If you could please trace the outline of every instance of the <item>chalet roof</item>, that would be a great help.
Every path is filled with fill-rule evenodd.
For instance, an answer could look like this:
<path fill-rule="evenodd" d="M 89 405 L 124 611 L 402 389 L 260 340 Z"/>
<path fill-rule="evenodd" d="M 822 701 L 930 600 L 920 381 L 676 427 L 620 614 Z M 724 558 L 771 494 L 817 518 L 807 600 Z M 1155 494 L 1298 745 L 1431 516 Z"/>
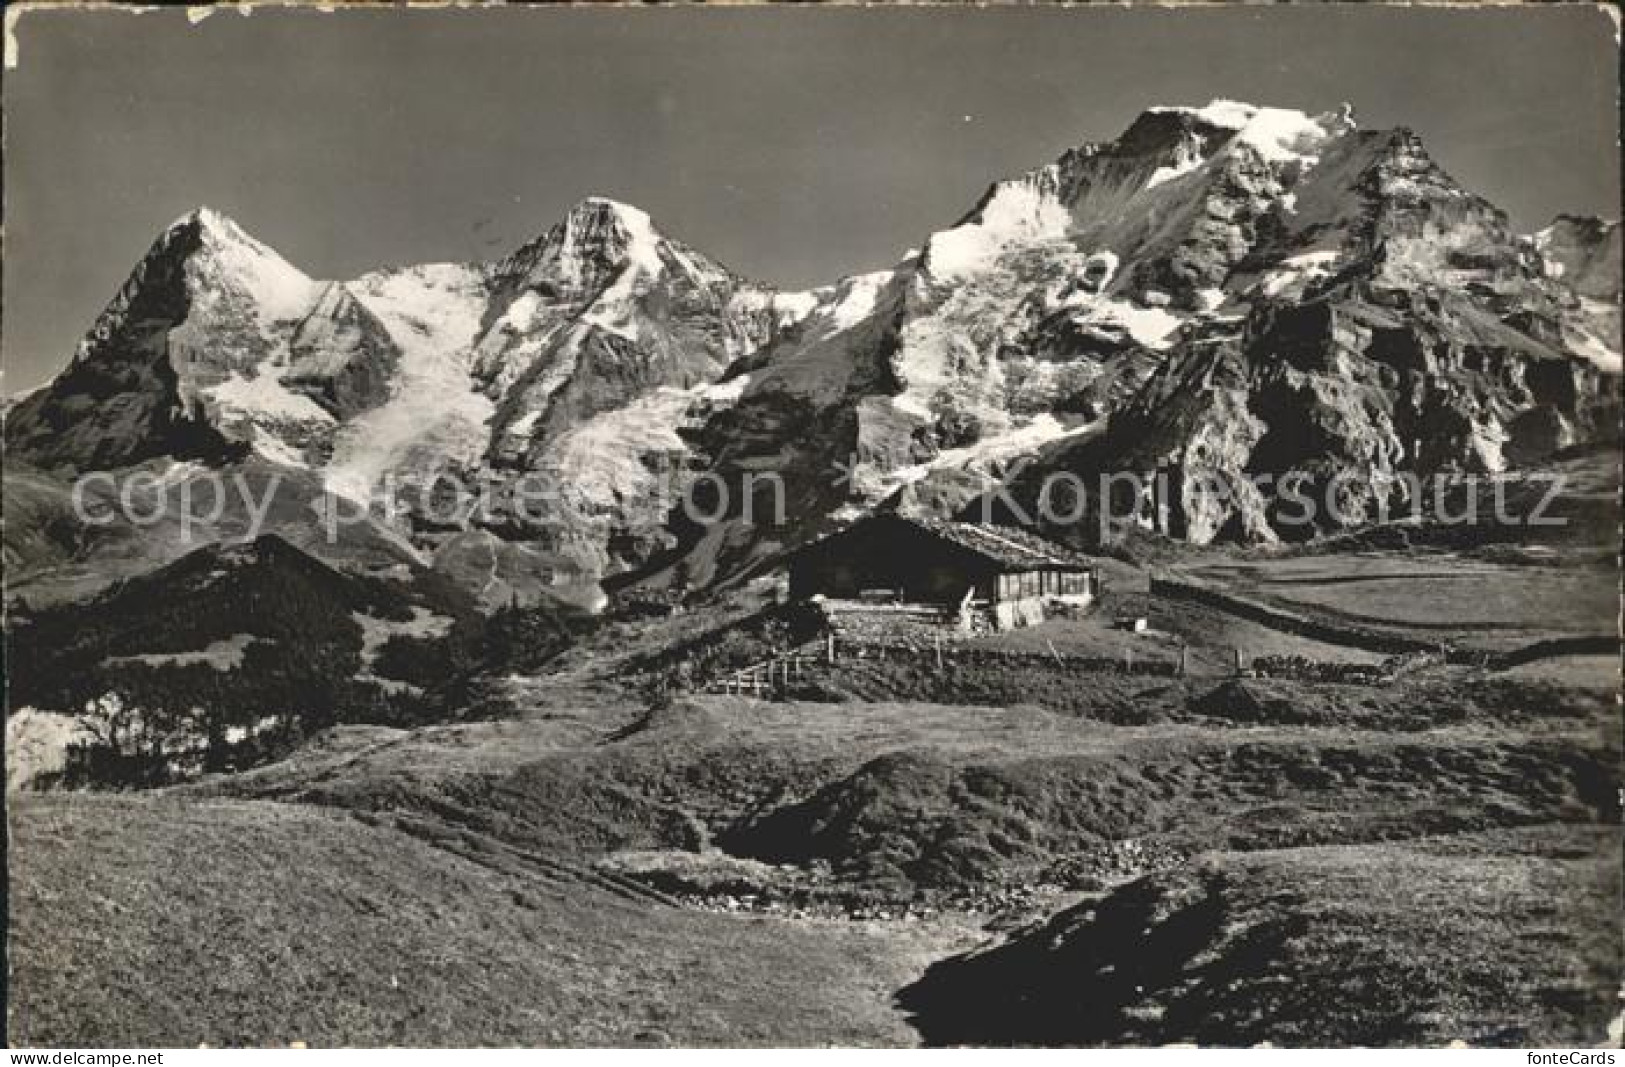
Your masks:
<path fill-rule="evenodd" d="M 1048 569 L 1081 570 L 1089 568 L 1093 564 L 1089 558 L 1024 529 L 1009 526 L 989 525 L 941 520 L 903 519 L 959 546 L 983 556 L 1008 571 Z"/>
<path fill-rule="evenodd" d="M 1080 571 L 1089 569 L 1093 562 L 1090 558 L 1059 545 L 1027 530 L 1011 527 L 901 516 L 894 513 L 883 513 L 865 518 L 844 530 L 829 535 L 811 547 L 840 541 L 848 534 L 872 523 L 893 523 L 907 526 L 983 558 L 1002 571 L 1055 570 Z"/>

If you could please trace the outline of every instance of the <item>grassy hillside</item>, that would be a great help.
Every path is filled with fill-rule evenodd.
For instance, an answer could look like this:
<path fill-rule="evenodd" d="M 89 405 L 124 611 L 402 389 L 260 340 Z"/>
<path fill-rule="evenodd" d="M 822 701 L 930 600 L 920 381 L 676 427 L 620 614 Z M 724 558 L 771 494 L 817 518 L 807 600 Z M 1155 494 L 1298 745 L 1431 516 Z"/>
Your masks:
<path fill-rule="evenodd" d="M 1618 733 L 1607 698 L 1540 682 L 1499 682 L 1383 697 L 1363 688 L 1257 682 L 1239 694 L 1224 685 L 1191 689 L 1140 679 L 1138 691 L 1100 696 L 1163 710 L 1160 717 L 1121 726 L 1033 707 L 948 706 L 914 703 L 772 704 L 727 697 L 689 699 L 618 724 L 576 693 L 538 689 L 528 718 L 351 738 L 319 754 L 209 785 L 210 791 L 313 802 L 361 810 L 413 812 L 472 827 L 528 849 L 588 858 L 621 850 L 705 848 L 828 872 L 827 889 L 885 899 L 978 893 L 989 885 L 1035 880 L 1083 884 L 1131 839 L 1152 855 L 1185 855 L 1217 845 L 1245 849 L 1373 840 L 1554 821 L 1590 822 L 1617 818 Z"/>
<path fill-rule="evenodd" d="M 114 785 L 155 784 L 188 775 L 189 764 L 201 759 L 203 770 L 245 766 L 335 722 L 415 722 L 447 714 L 450 703 L 430 688 L 454 683 L 477 654 L 482 627 L 467 596 L 428 577 L 412 584 L 338 572 L 272 534 L 250 543 L 209 545 L 155 571 L 119 582 L 90 601 L 47 608 L 8 619 L 9 705 L 77 715 L 92 736 L 64 769 L 69 780 Z"/>
<path fill-rule="evenodd" d="M 274 534 L 329 564 L 357 570 L 398 568 L 418 562 L 416 554 L 398 535 L 373 520 L 337 523 L 330 532 L 315 507 L 324 500 L 324 488 L 317 473 L 274 465 L 251 456 L 219 469 L 157 460 L 85 482 L 82 492 L 83 508 L 95 521 L 87 526 L 73 513 L 71 486 L 66 480 L 9 462 L 5 473 L 7 601 L 21 600 L 35 608 L 81 600 L 120 581 L 146 574 L 206 545 Z"/>
<path fill-rule="evenodd" d="M 383 825 L 367 825 L 347 815 L 280 804 L 59 796 L 16 800 L 11 813 L 11 978 L 7 1017 L 11 1044 L 68 1046 L 356 1045 L 914 1044 L 916 1037 L 892 1002 L 893 991 L 920 976 L 930 958 L 964 946 L 963 930 L 788 923 L 761 917 L 686 912 L 549 865 L 491 858 L 502 850 L 455 852 Z"/>
<path fill-rule="evenodd" d="M 993 949 L 942 962 L 901 996 L 930 1042 L 955 1044 L 1135 1044 L 1442 1045 L 1458 1039 L 1472 1045 L 1585 1047 L 1617 1041 L 1621 922 L 1620 845 L 1617 826 L 1533 828 L 1384 845 L 1215 854 L 1176 871 L 1149 877 L 1055 916 Z"/>
<path fill-rule="evenodd" d="M 92 551 L 102 543 L 118 536 L 121 531 L 108 532 L 87 524 L 75 513 L 70 487 L 58 479 L 19 462 L 8 462 L 2 480 L 5 511 L 3 530 L 3 559 L 7 571 L 13 575 L 35 569 L 54 567 Z M 126 528 L 122 533 L 126 536 L 131 532 Z"/>

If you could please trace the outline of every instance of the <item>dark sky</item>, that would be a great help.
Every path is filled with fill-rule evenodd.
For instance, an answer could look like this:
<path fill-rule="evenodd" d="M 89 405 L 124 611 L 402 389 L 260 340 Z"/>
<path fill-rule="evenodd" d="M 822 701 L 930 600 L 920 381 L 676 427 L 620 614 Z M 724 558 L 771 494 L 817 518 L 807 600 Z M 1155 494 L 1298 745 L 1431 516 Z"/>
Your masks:
<path fill-rule="evenodd" d="M 201 202 L 221 209 L 315 277 L 347 277 L 387 263 L 491 258 L 545 229 L 579 198 L 597 192 L 644 206 L 664 229 L 753 277 L 798 287 L 885 265 L 966 210 L 991 180 L 1049 161 L 1071 144 L 1115 136 L 1144 106 L 1228 97 L 1319 112 L 1350 100 L 1363 126 L 1412 125 L 1447 169 L 1533 230 L 1562 210 L 1618 215 L 1614 24 L 1598 8 L 1452 9 L 1300 6 L 1259 8 L 539 9 L 219 12 L 191 27 L 184 11 L 26 12 L 14 28 L 18 69 L 6 71 L 4 389 L 25 389 L 53 373 L 160 229 Z"/>

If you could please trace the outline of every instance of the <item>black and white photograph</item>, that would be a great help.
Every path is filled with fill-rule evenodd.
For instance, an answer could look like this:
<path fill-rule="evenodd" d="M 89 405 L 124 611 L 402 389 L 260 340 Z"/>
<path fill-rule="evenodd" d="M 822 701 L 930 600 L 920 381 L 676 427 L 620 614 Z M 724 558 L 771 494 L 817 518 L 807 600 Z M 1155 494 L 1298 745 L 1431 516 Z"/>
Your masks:
<path fill-rule="evenodd" d="M 1505 1063 L 1614 1065 L 1625 1031 L 1625 889 L 1622 885 L 1620 10 L 1610 4 L 211 5 L 24 3 L 5 11 L 3 93 L 3 493 L 7 1064 L 204 1065 L 252 1049 L 1149 1049 L 1500 1049 Z"/>

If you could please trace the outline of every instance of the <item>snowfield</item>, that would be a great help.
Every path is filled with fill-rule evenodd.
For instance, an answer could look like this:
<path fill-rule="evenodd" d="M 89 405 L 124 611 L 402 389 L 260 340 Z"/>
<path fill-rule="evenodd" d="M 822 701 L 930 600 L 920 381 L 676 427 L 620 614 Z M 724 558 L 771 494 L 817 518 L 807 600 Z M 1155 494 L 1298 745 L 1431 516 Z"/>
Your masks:
<path fill-rule="evenodd" d="M 1320 251 L 1300 254 L 1283 260 L 1280 266 L 1267 273 L 1260 283 L 1260 292 L 1269 297 L 1276 298 L 1288 295 L 1301 296 L 1308 286 L 1332 274 L 1341 254 L 1337 251 Z"/>
<path fill-rule="evenodd" d="M 335 421 L 332 415 L 308 397 L 291 391 L 270 373 L 271 368 L 266 368 L 253 378 L 237 374 L 206 391 L 208 397 L 229 412 L 241 413 L 246 416 L 264 416 L 270 419 L 330 423 Z"/>
<path fill-rule="evenodd" d="M 381 321 L 401 351 L 401 364 L 388 402 L 357 417 L 340 431 L 325 478 L 329 491 L 360 500 L 365 500 L 386 472 L 412 467 L 416 458 L 429 459 L 431 451 L 453 462 L 474 463 L 485 450 L 487 425 L 495 408 L 491 400 L 476 390 L 471 375 L 474 344 L 486 305 L 485 277 L 477 268 L 456 264 L 438 264 L 367 275 L 350 285 L 357 298 Z"/>
<path fill-rule="evenodd" d="M 581 321 L 600 327 L 632 341 L 638 340 L 635 330 L 631 328 L 635 299 L 647 284 L 661 275 L 665 267 L 660 255 L 661 239 L 646 212 L 611 200 L 602 202 L 613 207 L 616 217 L 628 234 L 623 256 L 623 265 L 612 284 L 592 302 Z"/>
<path fill-rule="evenodd" d="M 195 269 L 201 264 L 207 264 L 219 272 L 195 278 L 192 290 L 195 300 L 205 307 L 225 289 L 234 289 L 250 297 L 250 305 L 262 326 L 271 327 L 305 316 L 319 298 L 326 283 L 314 281 L 272 249 L 243 230 L 237 223 L 216 211 L 204 207 L 176 221 L 176 227 L 194 219 L 199 223 L 204 255 L 192 259 L 188 265 Z"/>
<path fill-rule="evenodd" d="M 1315 118 L 1299 110 L 1267 107 L 1226 99 L 1217 99 L 1200 108 L 1161 107 L 1149 109 L 1155 113 L 1179 112 L 1191 115 L 1213 126 L 1234 131 L 1230 144 L 1245 144 L 1271 163 L 1297 163 L 1307 169 L 1318 163 L 1318 150 L 1330 138 L 1353 128 L 1352 116 L 1347 106 L 1340 112 Z"/>
<path fill-rule="evenodd" d="M 1031 179 L 999 184 L 975 220 L 955 228 L 935 233 L 927 244 L 925 262 L 932 278 L 949 283 L 992 268 L 1001 253 L 1013 246 L 1065 238 L 1071 220 L 1069 213 L 1054 197 L 1042 192 Z"/>

